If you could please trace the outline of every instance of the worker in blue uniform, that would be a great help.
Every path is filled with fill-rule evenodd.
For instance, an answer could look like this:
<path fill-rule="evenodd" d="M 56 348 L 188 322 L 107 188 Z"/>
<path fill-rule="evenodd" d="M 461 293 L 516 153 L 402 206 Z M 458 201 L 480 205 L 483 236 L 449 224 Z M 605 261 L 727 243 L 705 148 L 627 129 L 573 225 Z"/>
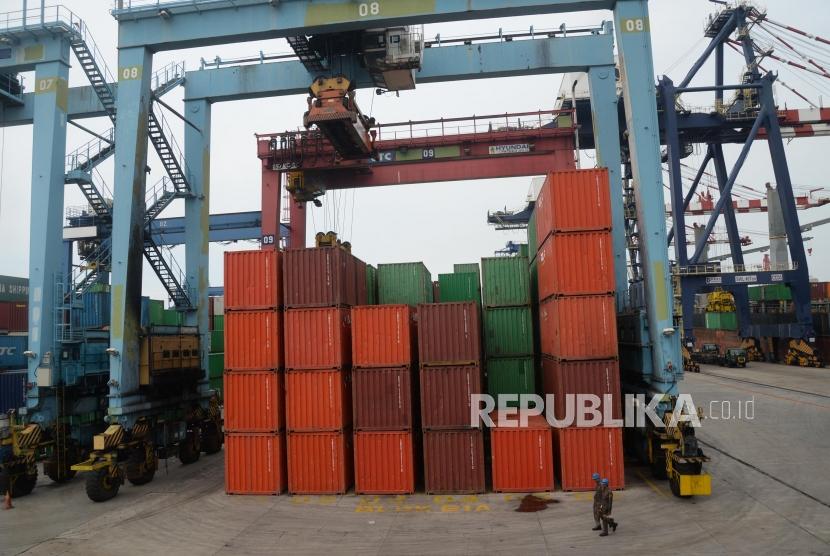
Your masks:
<path fill-rule="evenodd" d="M 609 525 L 615 533 L 618 526 L 616 522 L 610 515 L 612 510 L 613 502 L 613 493 L 609 486 L 609 482 L 607 478 L 601 479 L 600 504 L 600 517 L 602 524 L 602 531 L 600 534 L 601 537 L 608 536 L 608 531 Z"/>
<path fill-rule="evenodd" d="M 592 479 L 595 483 L 595 488 L 593 502 L 593 515 L 595 524 L 592 530 L 597 531 L 601 529 L 600 518 L 600 498 L 602 489 L 601 485 L 600 474 L 596 472 L 592 474 Z"/>

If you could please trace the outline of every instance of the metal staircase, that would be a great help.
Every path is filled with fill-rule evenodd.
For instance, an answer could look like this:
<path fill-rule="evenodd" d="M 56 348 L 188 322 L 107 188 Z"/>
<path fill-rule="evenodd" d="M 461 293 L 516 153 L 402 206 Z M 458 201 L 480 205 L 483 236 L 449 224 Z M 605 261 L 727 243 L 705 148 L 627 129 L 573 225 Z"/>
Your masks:
<path fill-rule="evenodd" d="M 307 37 L 304 34 L 299 36 L 287 37 L 287 41 L 306 69 L 311 73 L 322 72 L 326 71 L 326 67 L 322 64 L 323 60 L 311 47 Z"/>
<path fill-rule="evenodd" d="M 101 54 L 83 22 L 78 20 L 73 25 L 70 35 L 70 45 L 101 103 L 110 119 L 115 123 L 116 109 L 115 96 L 110 84 L 116 81 L 104 62 Z"/>
<path fill-rule="evenodd" d="M 151 106 L 149 117 L 148 135 L 176 191 L 182 194 L 188 194 L 191 190 L 185 174 L 186 165 L 181 151 L 175 141 L 168 125 L 161 112 L 154 111 Z"/>
<path fill-rule="evenodd" d="M 77 171 L 73 171 L 66 174 L 65 179 L 66 183 L 76 183 L 84 195 L 96 215 L 111 218 L 112 214 L 112 193 L 106 185 L 97 169 L 87 173 Z"/>
<path fill-rule="evenodd" d="M 73 274 L 72 278 L 71 295 L 72 298 L 78 297 L 87 291 L 95 284 L 99 282 L 102 274 L 109 271 L 111 267 L 111 242 L 109 238 L 101 241 L 100 246 L 84 259 L 84 264 L 80 266 Z"/>
<path fill-rule="evenodd" d="M 151 86 L 153 90 L 153 97 L 158 98 L 171 91 L 185 82 L 185 62 L 172 62 L 154 72 L 151 81 Z"/>
<path fill-rule="evenodd" d="M 145 220 L 145 225 L 148 225 L 154 219 L 176 198 L 181 196 L 173 186 L 171 180 L 166 175 L 155 184 L 146 199 Z"/>
<path fill-rule="evenodd" d="M 150 235 L 146 233 L 144 241 L 144 253 L 146 258 L 156 273 L 177 308 L 182 309 L 189 309 L 193 307 L 189 295 L 185 289 L 181 284 L 185 283 L 184 279 L 184 275 L 180 268 L 171 255 L 168 261 L 163 255 L 161 248 L 155 243 Z"/>

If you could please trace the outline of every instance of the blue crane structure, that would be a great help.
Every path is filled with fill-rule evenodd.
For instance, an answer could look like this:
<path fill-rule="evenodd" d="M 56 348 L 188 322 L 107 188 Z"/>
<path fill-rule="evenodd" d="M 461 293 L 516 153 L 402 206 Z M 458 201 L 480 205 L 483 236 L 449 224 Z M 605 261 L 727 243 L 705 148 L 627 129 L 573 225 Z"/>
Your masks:
<path fill-rule="evenodd" d="M 608 168 L 611 184 L 617 309 L 631 325 L 636 340 L 622 357 L 630 357 L 628 389 L 662 395 L 661 409 L 667 409 L 683 374 L 679 332 L 674 321 L 662 184 L 660 142 L 647 0 L 430 0 L 357 2 L 349 0 L 232 0 L 170 1 L 118 0 L 112 13 L 119 25 L 117 71 L 111 76 L 83 21 L 63 7 L 33 8 L 0 19 L 0 35 L 9 56 L 0 56 L 0 76 L 35 71 L 35 90 L 29 94 L 7 86 L 0 125 L 33 125 L 30 283 L 29 404 L 31 422 L 47 423 L 58 409 L 46 411 L 41 389 L 61 382 L 59 316 L 55 310 L 66 290 L 55 289 L 55 278 L 62 273 L 63 190 L 69 175 L 81 188 L 95 212 L 111 230 L 101 242 L 102 267 L 111 281 L 111 326 L 107 345 L 106 412 L 107 431 L 99 436 L 103 448 L 82 470 L 113 474 L 117 461 L 106 451 L 121 439 L 146 434 L 148 420 L 159 414 L 171 415 L 184 404 L 205 406 L 211 395 L 206 379 L 185 395 L 146 394 L 139 382 L 142 257 L 147 259 L 184 317 L 185 324 L 200 334 L 202 366 L 207 368 L 209 215 L 212 104 L 304 93 L 315 78 L 315 64 L 329 61 L 308 59 L 298 36 L 317 36 L 418 24 L 594 10 L 613 10 L 613 19 L 583 34 L 532 37 L 527 40 L 439 45 L 426 49 L 418 83 L 586 71 L 590 83 L 597 165 Z M 153 57 L 160 51 L 288 37 L 301 59 L 185 72 L 177 68 L 161 74 L 153 71 Z M 156 218 L 177 198 L 184 201 L 184 217 L 178 223 L 185 250 L 184 272 L 180 277 L 161 253 Z M 66 171 L 66 122 L 108 116 L 115 129 L 96 138 L 84 160 L 78 159 Z M 632 302 L 626 268 L 626 217 L 634 214 L 639 228 L 637 302 Z M 625 166 L 631 178 L 630 199 L 624 203 L 619 114 L 614 43 L 617 49 L 627 142 Z M 165 179 L 147 190 L 146 177 L 148 139 L 165 168 Z M 115 159 L 112 195 L 106 194 L 91 170 L 106 157 Z M 343 66 L 354 68 L 349 78 L 360 88 L 376 86 L 376 77 L 347 55 Z M 68 87 L 69 51 L 73 51 L 89 79 L 89 87 Z M 160 99 L 168 89 L 184 85 L 184 109 L 178 112 Z M 164 114 L 184 119 L 184 148 L 179 149 Z M 263 234 L 278 227 L 279 196 L 275 208 L 261 215 Z"/>

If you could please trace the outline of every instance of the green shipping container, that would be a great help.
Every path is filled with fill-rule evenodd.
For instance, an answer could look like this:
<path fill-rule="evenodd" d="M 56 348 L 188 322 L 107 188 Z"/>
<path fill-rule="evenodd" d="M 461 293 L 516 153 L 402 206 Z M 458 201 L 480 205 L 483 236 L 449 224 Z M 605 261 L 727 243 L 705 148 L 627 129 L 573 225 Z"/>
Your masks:
<path fill-rule="evenodd" d="M 488 359 L 486 363 L 487 377 L 487 393 L 496 399 L 497 406 L 517 406 L 518 400 L 499 405 L 498 395 L 503 394 L 535 394 L 536 380 L 534 357 L 522 357 L 520 358 L 500 358 Z"/>
<path fill-rule="evenodd" d="M 781 284 L 770 285 L 764 286 L 764 299 L 769 301 L 792 300 L 792 294 L 790 289 L 788 286 Z"/>
<path fill-rule="evenodd" d="M 529 262 L 527 257 L 495 257 L 482 259 L 482 275 L 483 299 L 485 307 L 505 307 L 530 305 L 531 301 L 530 293 Z"/>
<path fill-rule="evenodd" d="M 478 276 L 478 280 L 480 284 L 480 267 L 479 263 L 458 263 L 454 264 L 453 273 L 461 273 L 474 272 Z"/>
<path fill-rule="evenodd" d="M 537 261 L 534 259 L 529 266 L 529 275 L 530 291 L 531 303 L 534 308 L 538 306 L 539 302 L 538 291 L 538 268 Z"/>
<path fill-rule="evenodd" d="M 748 288 L 748 296 L 750 301 L 761 301 L 763 298 L 763 290 L 764 286 L 755 286 Z"/>
<path fill-rule="evenodd" d="M 213 331 L 224 331 L 224 315 L 214 315 L 213 320 Z"/>
<path fill-rule="evenodd" d="M 527 234 L 528 240 L 528 248 L 530 260 L 534 260 L 538 251 L 539 244 L 538 246 L 536 223 L 536 213 L 534 209 L 531 214 L 528 224 Z"/>
<path fill-rule="evenodd" d="M 173 309 L 164 309 L 162 312 L 161 325 L 168 326 L 180 326 L 180 313 Z"/>
<path fill-rule="evenodd" d="M 716 313 L 709 312 L 705 314 L 706 328 L 716 330 L 737 330 L 737 320 L 736 313 L 732 312 Z"/>
<path fill-rule="evenodd" d="M 154 300 L 150 299 L 148 302 L 148 307 L 149 319 L 150 325 L 159 325 L 164 324 L 164 305 L 163 301 L 159 300 Z"/>
<path fill-rule="evenodd" d="M 521 257 L 529 257 L 529 248 L 528 244 L 519 244 L 519 251 L 518 255 Z"/>
<path fill-rule="evenodd" d="M 371 265 L 367 265 L 366 270 L 367 296 L 367 301 L 369 305 L 376 305 L 378 302 L 377 271 L 377 269 Z"/>
<path fill-rule="evenodd" d="M 530 306 L 524 307 L 489 308 L 484 311 L 484 332 L 485 352 L 488 358 L 493 357 L 526 356 L 534 354 L 533 345 L 533 330 Z"/>
<path fill-rule="evenodd" d="M 224 353 L 224 330 L 213 330 L 211 333 L 210 353 Z"/>
<path fill-rule="evenodd" d="M 220 399 L 221 399 L 223 387 L 223 377 L 219 376 L 221 377 L 213 378 L 209 379 L 209 385 L 210 389 L 216 391 Z"/>
<path fill-rule="evenodd" d="M 477 273 L 469 272 L 457 272 L 449 274 L 439 274 L 439 287 L 441 302 L 456 302 L 473 301 L 480 305 L 481 303 L 481 290 Z"/>
<path fill-rule="evenodd" d="M 377 268 L 378 296 L 379 304 L 402 304 L 415 305 L 423 303 L 431 303 L 433 299 L 433 286 L 430 272 L 422 262 L 410 263 L 382 264 Z"/>
<path fill-rule="evenodd" d="M 212 379 L 217 378 L 221 379 L 223 374 L 224 368 L 224 353 L 210 353 L 209 356 L 209 378 Z"/>

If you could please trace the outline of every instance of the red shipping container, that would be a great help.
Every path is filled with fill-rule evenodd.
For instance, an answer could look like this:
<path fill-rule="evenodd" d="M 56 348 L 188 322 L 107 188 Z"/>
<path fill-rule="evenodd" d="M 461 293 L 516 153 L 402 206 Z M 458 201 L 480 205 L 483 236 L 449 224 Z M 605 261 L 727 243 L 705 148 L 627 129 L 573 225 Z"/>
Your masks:
<path fill-rule="evenodd" d="M 311 309 L 288 309 L 285 313 L 285 361 L 287 369 L 332 369 L 349 367 L 351 362 L 350 310 L 346 308 L 315 308 Z"/>
<path fill-rule="evenodd" d="M 0 331 L 10 331 L 11 323 L 11 308 L 14 303 L 8 302 L 0 302 Z"/>
<path fill-rule="evenodd" d="M 393 367 L 410 365 L 416 359 L 415 331 L 412 307 L 406 305 L 353 306 L 351 316 L 352 354 L 352 364 L 356 367 Z"/>
<path fill-rule="evenodd" d="M 396 431 L 365 431 L 355 433 L 354 438 L 355 464 L 355 494 L 411 494 L 415 492 L 416 464 L 412 432 Z"/>
<path fill-rule="evenodd" d="M 348 306 L 359 304 L 358 284 L 359 278 L 365 289 L 365 265 L 360 269 L 355 256 L 339 247 L 319 248 L 289 249 L 284 252 L 284 298 L 286 307 L 294 308 L 301 307 L 315 307 Z"/>
<path fill-rule="evenodd" d="M 281 253 L 275 250 L 267 249 L 262 250 L 227 252 L 224 259 L 224 276 L 225 306 L 226 310 L 245 309 L 266 309 L 280 307 L 282 299 L 281 294 L 282 290 L 280 266 L 281 258 Z"/>
<path fill-rule="evenodd" d="M 225 435 L 225 489 L 227 494 L 281 494 L 285 489 L 287 480 L 285 451 L 285 436 L 281 434 L 232 434 Z"/>
<path fill-rule="evenodd" d="M 539 300 L 555 295 L 596 294 L 606 294 L 615 290 L 614 262 L 610 231 L 594 231 L 552 234 L 546 239 L 540 249 L 537 258 Z"/>
<path fill-rule="evenodd" d="M 357 368 L 352 371 L 353 404 L 354 426 L 355 430 L 412 430 L 415 421 L 413 414 L 415 383 L 412 369 L 408 367 L 398 367 L 396 368 Z"/>
<path fill-rule="evenodd" d="M 484 444 L 483 431 L 479 429 L 462 430 L 425 431 L 423 435 L 425 491 L 429 494 L 483 493 L 486 489 L 484 467 Z"/>
<path fill-rule="evenodd" d="M 427 429 L 461 429 L 471 427 L 471 408 L 472 404 L 471 395 L 483 393 L 481 368 L 477 365 L 469 366 L 422 367 L 420 374 L 421 406 L 422 428 Z"/>
<path fill-rule="evenodd" d="M 622 419 L 622 396 L 621 392 L 619 363 L 616 359 L 572 361 L 561 361 L 543 356 L 542 361 L 542 372 L 543 394 L 554 394 L 554 415 L 558 421 L 564 419 L 566 414 L 566 395 L 571 394 L 592 394 L 598 396 L 604 404 L 604 395 L 611 395 L 613 404 L 611 416 L 615 419 Z M 576 420 L 576 399 L 574 398 L 572 414 Z"/>
<path fill-rule="evenodd" d="M 595 230 L 608 230 L 612 227 L 610 203 L 609 176 L 606 168 L 553 172 L 548 175 L 535 203 L 537 231 L 537 241 L 541 245 L 550 233 Z"/>
<path fill-rule="evenodd" d="M 542 301 L 539 310 L 539 322 L 542 353 L 562 360 L 605 359 L 617 357 L 618 349 L 615 296 L 611 295 L 602 296 L 580 296 L 552 297 Z"/>
<path fill-rule="evenodd" d="M 11 306 L 10 321 L 9 332 L 28 332 L 28 305 L 25 303 L 12 303 Z"/>
<path fill-rule="evenodd" d="M 526 427 L 519 427 L 518 416 L 514 415 L 508 419 L 517 426 L 499 427 L 500 419 L 508 417 L 495 412 L 490 415 L 495 425 L 490 429 L 493 490 L 497 492 L 529 492 L 552 491 L 554 487 L 553 448 L 552 429 L 543 416 L 528 416 Z"/>
<path fill-rule="evenodd" d="M 224 429 L 229 432 L 278 432 L 284 427 L 284 394 L 283 373 L 271 371 L 237 371 L 224 374 L 224 389 L 223 393 L 224 409 Z"/>
<path fill-rule="evenodd" d="M 353 452 L 351 431 L 343 432 L 288 433 L 288 491 L 293 494 L 342 494 L 347 492 L 353 483 Z"/>
<path fill-rule="evenodd" d="M 460 302 L 458 303 L 424 304 L 418 306 L 418 330 L 419 358 L 421 365 L 443 365 L 476 364 L 480 362 L 481 354 L 481 331 L 479 309 L 475 302 Z"/>
<path fill-rule="evenodd" d="M 283 363 L 282 346 L 282 314 L 276 310 L 244 311 L 230 311 L 225 314 L 224 330 L 225 356 L 225 369 L 229 371 L 254 370 L 273 370 L 281 368 Z"/>
<path fill-rule="evenodd" d="M 286 417 L 288 430 L 305 432 L 318 431 L 338 431 L 350 427 L 352 422 L 351 393 L 351 383 L 347 372 L 336 370 L 305 370 L 286 372 Z"/>
<path fill-rule="evenodd" d="M 555 459 L 562 489 L 566 491 L 593 491 L 596 485 L 591 477 L 593 473 L 599 473 L 603 478 L 607 478 L 612 489 L 624 489 L 624 470 L 622 436 L 622 428 L 595 427 L 581 428 L 555 428 Z"/>

